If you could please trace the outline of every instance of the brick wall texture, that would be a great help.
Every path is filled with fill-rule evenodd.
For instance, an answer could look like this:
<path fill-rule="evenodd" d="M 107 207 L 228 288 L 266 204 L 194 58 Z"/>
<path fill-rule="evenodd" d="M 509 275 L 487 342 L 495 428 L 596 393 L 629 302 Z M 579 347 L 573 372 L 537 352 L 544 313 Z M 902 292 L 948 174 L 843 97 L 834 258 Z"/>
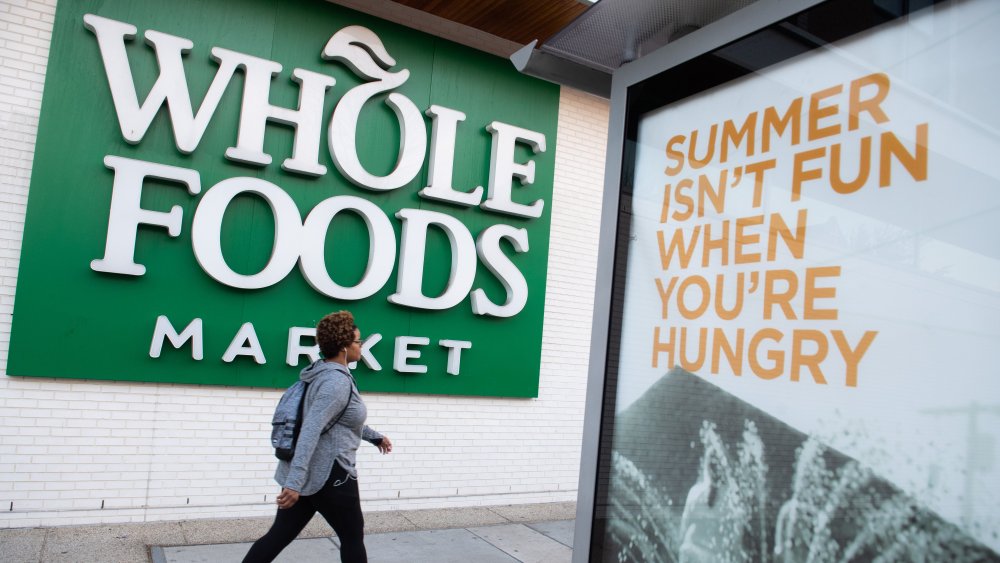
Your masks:
<path fill-rule="evenodd" d="M 272 478 L 275 462 L 268 442 L 270 416 L 279 394 L 276 390 L 7 377 L 6 367 L 27 196 L 55 5 L 54 0 L 2 0 L 0 7 L 0 428 L 0 528 L 267 515 L 272 512 L 277 487 Z M 576 500 L 608 112 L 607 101 L 563 88 L 559 116 L 551 240 L 539 398 L 530 400 L 367 394 L 370 424 L 392 437 L 397 450 L 390 456 L 378 456 L 374 448 L 363 446 L 358 458 L 365 510 L 389 510 Z"/>

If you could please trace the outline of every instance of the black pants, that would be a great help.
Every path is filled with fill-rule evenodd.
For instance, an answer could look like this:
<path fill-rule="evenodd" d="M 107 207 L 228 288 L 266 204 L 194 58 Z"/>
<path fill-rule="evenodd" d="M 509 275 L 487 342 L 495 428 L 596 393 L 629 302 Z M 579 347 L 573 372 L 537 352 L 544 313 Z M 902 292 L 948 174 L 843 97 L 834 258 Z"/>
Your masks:
<path fill-rule="evenodd" d="M 340 552 L 342 563 L 367 563 L 367 557 L 364 541 L 364 521 L 361 507 L 357 480 L 348 477 L 347 472 L 336 462 L 328 480 L 322 489 L 313 495 L 303 496 L 289 509 L 278 509 L 274 523 L 268 532 L 253 544 L 243 561 L 247 563 L 270 562 L 288 545 L 293 541 L 318 511 L 332 527 L 341 542 Z"/>

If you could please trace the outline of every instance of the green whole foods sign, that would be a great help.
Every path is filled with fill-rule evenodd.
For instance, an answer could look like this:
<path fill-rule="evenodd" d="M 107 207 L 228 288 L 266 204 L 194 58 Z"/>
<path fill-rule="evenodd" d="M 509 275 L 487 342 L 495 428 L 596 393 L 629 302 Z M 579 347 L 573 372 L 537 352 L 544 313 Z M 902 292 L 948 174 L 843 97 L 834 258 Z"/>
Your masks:
<path fill-rule="evenodd" d="M 369 391 L 524 397 L 537 397 L 559 89 L 515 72 L 508 62 L 320 1 L 286 2 L 251 0 L 244 2 L 63 2 L 57 11 L 28 204 L 11 339 L 9 375 L 278 387 L 288 385 L 303 364 L 318 356 L 312 328 L 326 312 L 352 310 L 366 339 L 357 371 L 360 386 Z"/>

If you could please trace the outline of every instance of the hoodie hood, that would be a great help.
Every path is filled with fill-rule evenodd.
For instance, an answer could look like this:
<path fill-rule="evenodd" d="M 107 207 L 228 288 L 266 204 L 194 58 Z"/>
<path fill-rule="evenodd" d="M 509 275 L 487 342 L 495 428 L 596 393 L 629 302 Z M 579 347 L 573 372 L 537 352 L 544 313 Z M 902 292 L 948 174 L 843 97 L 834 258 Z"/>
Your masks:
<path fill-rule="evenodd" d="M 345 365 L 335 362 L 328 362 L 321 359 L 314 362 L 302 370 L 300 374 L 300 380 L 310 383 L 325 373 L 340 372 L 346 375 L 350 376 L 350 372 Z"/>

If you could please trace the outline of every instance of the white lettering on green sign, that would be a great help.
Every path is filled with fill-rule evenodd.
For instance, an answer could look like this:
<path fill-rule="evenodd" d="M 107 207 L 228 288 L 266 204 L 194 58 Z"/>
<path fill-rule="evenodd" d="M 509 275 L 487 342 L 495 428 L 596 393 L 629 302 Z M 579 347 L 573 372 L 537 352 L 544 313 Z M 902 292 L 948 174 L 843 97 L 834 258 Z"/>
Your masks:
<path fill-rule="evenodd" d="M 303 221 L 294 200 L 279 186 L 258 178 L 241 176 L 222 180 L 204 192 L 193 215 L 191 249 L 204 273 L 225 286 L 250 290 L 265 288 L 282 281 L 297 264 L 313 290 L 333 298 L 353 301 L 369 297 L 381 289 L 394 271 L 397 242 L 387 215 L 362 197 L 334 196 L 316 204 Z M 318 162 L 325 92 L 336 85 L 331 76 L 295 68 L 291 77 L 299 86 L 299 109 L 276 107 L 268 102 L 272 77 L 283 69 L 280 63 L 216 47 L 210 50 L 219 67 L 196 113 L 193 108 L 182 61 L 183 54 L 193 48 L 192 41 L 152 30 L 144 32 L 145 41 L 154 49 L 160 74 L 145 100 L 140 105 L 125 48 L 138 31 L 130 24 L 90 14 L 84 16 L 84 26 L 96 36 L 123 138 L 134 145 L 140 143 L 155 116 L 165 104 L 179 152 L 194 153 L 237 69 L 245 75 L 236 145 L 225 150 L 225 158 L 241 163 L 267 167 L 272 158 L 263 151 L 266 122 L 273 121 L 292 126 L 295 130 L 293 154 L 280 165 L 286 172 L 323 177 L 328 169 Z M 397 64 L 374 32 L 356 25 L 336 31 L 322 50 L 323 59 L 341 62 L 368 82 L 350 89 L 340 98 L 327 127 L 330 155 L 341 174 L 356 186 L 377 192 L 392 191 L 412 181 L 420 171 L 427 155 L 425 112 L 432 120 L 428 186 L 418 192 L 421 197 L 528 219 L 540 218 L 545 203 L 540 199 L 528 204 L 513 201 L 513 179 L 523 187 L 534 183 L 535 161 L 516 162 L 515 147 L 523 143 L 537 154 L 546 150 L 545 135 L 494 120 L 483 127 L 492 135 L 489 186 L 461 192 L 451 185 L 457 128 L 466 116 L 460 111 L 433 104 L 423 113 L 405 95 L 392 91 L 385 100 L 400 122 L 399 156 L 393 170 L 384 176 L 373 175 L 360 163 L 355 145 L 359 113 L 374 96 L 396 89 L 409 78 L 409 70 L 388 71 Z M 486 228 L 476 238 L 462 222 L 447 214 L 421 209 L 401 209 L 395 216 L 402 221 L 397 286 L 389 302 L 416 309 L 437 310 L 452 308 L 471 294 L 472 313 L 506 318 L 519 314 L 528 300 L 528 286 L 522 273 L 500 249 L 501 240 L 507 239 L 518 253 L 529 252 L 527 230 L 500 223 Z M 140 204 L 144 180 L 153 178 L 177 184 L 194 197 L 203 191 L 198 171 L 110 155 L 103 160 L 115 174 L 104 257 L 90 263 L 94 271 L 133 276 L 143 276 L 146 267 L 134 261 L 136 236 L 140 225 L 164 227 L 172 238 L 181 236 L 182 210 L 178 205 L 166 213 L 143 209 Z M 250 275 L 238 274 L 227 265 L 220 241 L 221 221 L 231 201 L 241 194 L 252 194 L 267 201 L 276 228 L 270 260 L 259 272 Z M 324 237 L 334 217 L 341 212 L 355 213 L 365 221 L 371 243 L 368 264 L 361 280 L 349 288 L 331 280 L 324 259 Z M 430 226 L 444 231 L 452 250 L 452 269 L 443 293 L 427 297 L 421 289 L 427 233 Z M 508 296 L 503 304 L 490 301 L 483 290 L 472 286 L 480 262 L 501 282 Z M 251 325 L 238 334 L 224 356 L 250 355 L 262 364 Z M 462 346 L 442 343 L 449 351 L 449 371 Z M 173 342 L 185 334 L 167 334 L 158 322 L 156 334 Z M 400 365 L 412 367 L 405 352 Z"/>

